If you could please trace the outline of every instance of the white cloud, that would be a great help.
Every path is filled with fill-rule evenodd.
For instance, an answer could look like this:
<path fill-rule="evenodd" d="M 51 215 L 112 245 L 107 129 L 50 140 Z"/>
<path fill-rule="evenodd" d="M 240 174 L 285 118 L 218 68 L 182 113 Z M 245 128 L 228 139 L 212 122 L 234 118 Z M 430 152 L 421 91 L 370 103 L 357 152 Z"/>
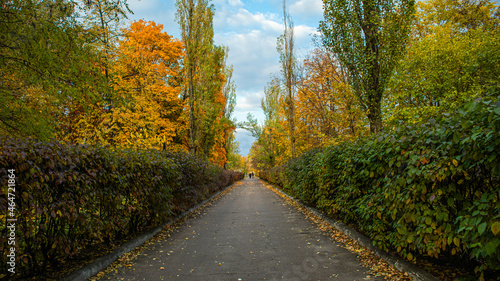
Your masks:
<path fill-rule="evenodd" d="M 234 69 L 233 76 L 234 80 L 237 84 L 239 90 L 244 91 L 253 91 L 262 90 L 269 79 L 270 74 L 279 70 L 278 59 L 276 53 L 276 36 L 259 30 L 252 30 L 251 32 L 238 34 L 234 33 L 216 34 L 215 39 L 216 43 L 225 45 L 229 47 L 228 64 L 233 65 Z"/>
<path fill-rule="evenodd" d="M 295 37 L 297 40 L 310 39 L 311 35 L 318 34 L 320 34 L 319 33 L 316 28 L 315 28 L 305 25 L 294 26 L 294 31 Z"/>
<path fill-rule="evenodd" d="M 322 0 L 299 0 L 291 5 L 289 9 L 290 10 L 290 14 L 294 17 L 304 18 L 313 17 L 322 17 L 323 13 L 323 4 Z"/>
<path fill-rule="evenodd" d="M 233 7 L 243 7 L 243 3 L 239 0 L 228 0 L 228 4 Z"/>
<path fill-rule="evenodd" d="M 276 14 L 268 13 L 265 14 L 260 12 L 252 13 L 243 8 L 235 9 L 222 8 L 222 9 L 217 10 L 215 19 L 214 20 L 216 27 L 224 32 L 231 30 L 238 30 L 241 32 L 248 32 L 255 29 L 264 31 L 275 32 L 279 32 L 282 30 L 282 26 Z"/>
<path fill-rule="evenodd" d="M 243 92 L 245 91 L 241 92 L 239 97 L 237 97 L 237 104 L 236 109 L 240 111 L 241 112 L 249 112 L 256 111 L 260 110 L 261 103 L 261 99 L 265 96 L 264 95 L 263 91 L 253 92 Z"/>

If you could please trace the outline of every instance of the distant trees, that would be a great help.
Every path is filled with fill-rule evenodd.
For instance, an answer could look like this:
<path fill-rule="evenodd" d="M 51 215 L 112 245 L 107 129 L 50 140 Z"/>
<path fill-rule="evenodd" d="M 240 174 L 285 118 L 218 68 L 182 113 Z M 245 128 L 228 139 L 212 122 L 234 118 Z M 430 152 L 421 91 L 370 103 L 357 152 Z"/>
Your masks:
<path fill-rule="evenodd" d="M 260 169 L 268 169 L 281 164 L 293 158 L 293 149 L 297 155 L 316 147 L 324 147 L 371 133 L 378 133 L 385 126 L 391 128 L 439 117 L 442 113 L 453 112 L 465 103 L 478 99 L 498 101 L 500 68 L 500 47 L 499 43 L 500 9 L 490 1 L 463 0 L 459 1 L 435 0 L 420 3 L 415 7 L 414 2 L 409 0 L 376 2 L 374 1 L 325 1 L 325 18 L 320 25 L 321 35 L 316 39 L 317 46 L 302 62 L 296 61 L 291 72 L 283 72 L 286 47 L 282 35 L 278 41 L 283 71 L 272 78 L 264 90 L 265 96 L 261 101 L 265 119 L 261 125 L 252 115 L 244 125 L 257 139 L 251 151 L 251 157 Z M 294 84 L 294 93 L 291 98 L 288 89 L 289 84 Z M 287 82 L 286 73 L 292 73 L 293 83 Z M 294 115 L 293 121 L 289 114 L 292 103 Z M 290 134 L 292 126 L 295 133 Z"/>

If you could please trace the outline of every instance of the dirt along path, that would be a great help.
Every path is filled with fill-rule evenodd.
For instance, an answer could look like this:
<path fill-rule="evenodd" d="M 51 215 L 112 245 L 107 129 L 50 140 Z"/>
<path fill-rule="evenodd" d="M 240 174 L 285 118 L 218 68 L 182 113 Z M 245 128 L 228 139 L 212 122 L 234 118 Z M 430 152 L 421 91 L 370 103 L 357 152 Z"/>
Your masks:
<path fill-rule="evenodd" d="M 186 221 L 167 238 L 148 247 L 129 266 L 120 268 L 116 271 L 105 275 L 101 280 L 237 280 L 285 280 L 289 281 L 300 280 L 383 280 L 382 278 L 369 275 L 367 267 L 362 267 L 355 254 L 341 247 L 324 234 L 302 214 L 265 186 L 261 180 L 247 178 L 196 217 Z"/>

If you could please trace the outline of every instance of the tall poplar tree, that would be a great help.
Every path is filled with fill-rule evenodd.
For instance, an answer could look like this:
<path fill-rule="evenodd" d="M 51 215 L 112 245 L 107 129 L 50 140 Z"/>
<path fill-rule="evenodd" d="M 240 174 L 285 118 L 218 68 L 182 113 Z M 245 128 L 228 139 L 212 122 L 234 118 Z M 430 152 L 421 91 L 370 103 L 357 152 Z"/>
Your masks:
<path fill-rule="evenodd" d="M 291 18 L 286 10 L 286 1 L 283 1 L 284 31 L 283 35 L 278 38 L 277 47 L 278 52 L 280 55 L 281 68 L 283 76 L 286 95 L 285 98 L 290 144 L 291 144 L 292 158 L 296 157 L 295 148 L 296 141 L 295 132 L 295 106 L 296 84 L 296 59 L 294 53 L 294 27 Z"/>
<path fill-rule="evenodd" d="M 185 90 L 184 99 L 188 99 L 189 111 L 189 147 L 192 152 L 196 152 L 199 145 L 197 141 L 198 129 L 196 111 L 197 101 L 200 95 L 199 83 L 200 71 L 203 67 L 203 60 L 212 49 L 213 45 L 213 24 L 214 6 L 209 4 L 209 0 L 177 0 L 176 4 L 177 8 L 177 20 L 180 26 L 182 39 L 186 53 L 184 61 L 185 77 L 187 81 L 187 85 Z"/>
<path fill-rule="evenodd" d="M 235 127 L 234 122 L 231 118 L 235 101 L 234 85 L 231 81 L 232 70 L 226 64 L 228 49 L 222 46 L 215 46 L 213 40 L 213 27 L 214 7 L 209 0 L 177 0 L 177 20 L 181 28 L 182 40 L 185 48 L 184 67 L 185 84 L 183 98 L 187 102 L 189 113 L 189 136 L 188 145 L 191 152 L 200 154 L 223 167 L 227 160 L 227 154 L 226 143 Z"/>
<path fill-rule="evenodd" d="M 323 35 L 323 45 L 337 55 L 339 61 L 348 71 L 349 82 L 358 98 L 370 122 L 370 131 L 375 134 L 383 129 L 383 123 L 381 107 L 381 101 L 386 87 L 397 62 L 403 54 L 409 37 L 410 27 L 413 20 L 415 0 L 324 0 L 324 20 L 320 24 L 320 30 Z"/>

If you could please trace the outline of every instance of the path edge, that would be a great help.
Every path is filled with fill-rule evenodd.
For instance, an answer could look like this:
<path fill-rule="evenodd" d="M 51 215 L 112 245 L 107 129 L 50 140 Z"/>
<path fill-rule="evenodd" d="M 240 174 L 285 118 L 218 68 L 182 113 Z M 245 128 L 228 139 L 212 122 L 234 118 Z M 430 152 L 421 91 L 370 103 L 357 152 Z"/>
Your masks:
<path fill-rule="evenodd" d="M 93 261 L 74 271 L 68 275 L 59 279 L 58 281 L 84 281 L 89 279 L 108 267 L 119 258 L 125 254 L 140 246 L 167 227 L 173 224 L 178 220 L 183 218 L 192 212 L 195 211 L 207 203 L 213 200 L 224 192 L 230 189 L 240 180 L 228 186 L 222 190 L 217 192 L 208 198 L 192 207 L 161 226 L 158 226 L 141 234 L 140 234 L 131 240 L 116 248 L 110 253 L 100 257 Z"/>
<path fill-rule="evenodd" d="M 306 209 L 349 237 L 359 243 L 363 247 L 371 251 L 398 270 L 402 272 L 406 272 L 411 277 L 413 281 L 439 281 L 441 280 L 423 269 L 400 258 L 392 254 L 386 252 L 373 245 L 372 240 L 342 222 L 334 220 L 315 208 L 308 206 L 301 201 L 289 195 L 274 185 L 259 178 L 260 180 L 273 187 L 278 192 Z"/>

